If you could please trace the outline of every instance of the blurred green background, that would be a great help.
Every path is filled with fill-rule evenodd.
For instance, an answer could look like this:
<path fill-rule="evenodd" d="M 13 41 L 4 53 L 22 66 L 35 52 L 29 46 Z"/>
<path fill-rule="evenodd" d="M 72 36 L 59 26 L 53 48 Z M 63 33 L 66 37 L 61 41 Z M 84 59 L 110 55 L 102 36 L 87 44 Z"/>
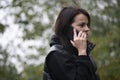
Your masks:
<path fill-rule="evenodd" d="M 94 56 L 99 72 L 101 80 L 120 80 L 120 36 L 119 38 L 120 32 L 120 0 L 0 0 L 0 80 L 42 80 L 42 76 L 44 59 L 46 55 L 49 48 L 49 46 L 50 38 L 53 33 L 53 29 L 56 18 L 58 14 L 62 7 L 67 6 L 73 5 L 78 6 L 85 9 L 90 13 L 91 17 L 91 34 L 90 41 L 94 42 L 96 45 L 95 49 L 92 51 L 92 55 Z"/>

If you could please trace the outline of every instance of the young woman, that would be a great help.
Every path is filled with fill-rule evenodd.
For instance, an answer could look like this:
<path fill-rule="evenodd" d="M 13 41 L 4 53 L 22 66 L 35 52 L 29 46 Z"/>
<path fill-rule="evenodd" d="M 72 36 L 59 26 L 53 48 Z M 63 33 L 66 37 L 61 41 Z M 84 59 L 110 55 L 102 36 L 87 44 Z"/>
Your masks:
<path fill-rule="evenodd" d="M 44 71 L 43 80 L 99 80 L 99 78 L 97 73 L 97 69 L 93 59 L 90 55 L 90 51 L 94 48 L 95 45 L 94 45 L 88 41 L 88 33 L 90 30 L 90 17 L 87 11 L 83 9 L 74 7 L 64 7 L 60 12 L 56 21 L 55 28 L 54 26 L 55 32 L 56 33 L 52 36 L 50 46 L 51 47 L 49 52 L 46 58 L 45 62 Z"/>

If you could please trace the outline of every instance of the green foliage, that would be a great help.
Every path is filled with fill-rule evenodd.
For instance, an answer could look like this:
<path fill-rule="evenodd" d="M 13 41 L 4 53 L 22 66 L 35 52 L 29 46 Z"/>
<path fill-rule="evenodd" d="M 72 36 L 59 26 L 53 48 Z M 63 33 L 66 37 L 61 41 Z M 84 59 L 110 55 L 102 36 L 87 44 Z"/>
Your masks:
<path fill-rule="evenodd" d="M 4 25 L 0 23 L 0 32 L 4 32 L 5 26 Z"/>
<path fill-rule="evenodd" d="M 32 65 L 26 66 L 23 72 L 22 72 L 20 77 L 19 80 L 42 80 L 43 70 L 43 64 L 41 65 L 36 66 Z"/>
<path fill-rule="evenodd" d="M 14 65 L 10 64 L 8 65 L 0 66 L 0 80 L 16 80 L 19 76 L 17 73 L 17 71 Z"/>
<path fill-rule="evenodd" d="M 119 13 L 120 12 L 116 12 L 119 10 L 120 4 L 119 6 L 119 1 L 117 0 L 117 2 L 116 3 L 112 3 L 112 0 L 107 0 L 102 2 L 103 3 L 105 3 L 109 5 L 105 6 L 103 10 L 99 9 L 99 7 L 95 7 L 100 11 L 99 15 L 98 12 L 95 17 L 93 14 L 92 19 L 93 17 L 92 22 L 93 29 L 92 36 L 93 37 L 91 37 L 94 42 L 96 42 L 97 45 L 94 51 L 93 50 L 93 55 L 95 58 L 98 65 L 100 75 L 101 79 L 102 80 L 120 80 L 120 71 L 119 67 L 120 69 L 120 64 L 119 60 L 120 58 L 120 53 L 119 55 L 120 51 L 119 49 L 120 47 L 120 36 L 119 38 L 120 30 L 120 24 L 119 22 L 120 18 L 119 18 L 120 16 L 118 15 Z M 116 13 L 117 13 L 118 13 L 117 15 Z"/>
<path fill-rule="evenodd" d="M 1 55 L 0 62 L 0 80 L 16 80 L 19 76 L 17 73 L 17 69 L 16 69 L 14 64 L 10 63 L 9 64 L 8 57 L 9 56 L 8 53 L 4 50 L 0 49 L 0 57 Z"/>

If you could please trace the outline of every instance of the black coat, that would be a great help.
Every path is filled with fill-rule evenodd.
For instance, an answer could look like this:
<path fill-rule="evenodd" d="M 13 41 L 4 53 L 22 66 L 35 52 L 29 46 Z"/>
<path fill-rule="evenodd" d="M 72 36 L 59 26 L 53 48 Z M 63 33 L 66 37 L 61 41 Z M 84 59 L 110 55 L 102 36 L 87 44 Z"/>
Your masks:
<path fill-rule="evenodd" d="M 60 44 L 58 37 L 54 35 L 52 38 L 50 46 L 51 46 L 51 48 L 45 60 L 44 71 L 43 80 L 99 80 L 99 77 L 97 73 L 97 69 L 95 63 L 93 59 L 90 55 L 91 54 L 89 54 L 92 49 L 94 46 L 93 44 L 89 43 L 87 45 L 87 54 L 89 55 L 84 55 L 78 56 L 77 53 L 78 55 L 77 49 L 72 46 L 71 46 L 67 48 L 65 48 L 61 45 Z"/>

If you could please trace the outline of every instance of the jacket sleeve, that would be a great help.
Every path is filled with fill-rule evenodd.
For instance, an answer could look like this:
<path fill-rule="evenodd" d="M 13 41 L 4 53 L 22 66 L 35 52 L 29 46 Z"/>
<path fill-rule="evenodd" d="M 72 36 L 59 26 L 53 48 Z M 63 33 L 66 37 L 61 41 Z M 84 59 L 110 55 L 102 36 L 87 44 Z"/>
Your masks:
<path fill-rule="evenodd" d="M 91 77 L 94 75 L 92 75 L 93 73 L 92 64 L 89 58 L 89 56 L 77 56 L 77 57 L 73 59 L 69 59 L 68 56 L 64 56 L 60 54 L 63 54 L 59 52 L 53 52 L 47 56 L 46 59 L 46 64 L 48 68 L 50 75 L 53 80 L 95 80 Z"/>

